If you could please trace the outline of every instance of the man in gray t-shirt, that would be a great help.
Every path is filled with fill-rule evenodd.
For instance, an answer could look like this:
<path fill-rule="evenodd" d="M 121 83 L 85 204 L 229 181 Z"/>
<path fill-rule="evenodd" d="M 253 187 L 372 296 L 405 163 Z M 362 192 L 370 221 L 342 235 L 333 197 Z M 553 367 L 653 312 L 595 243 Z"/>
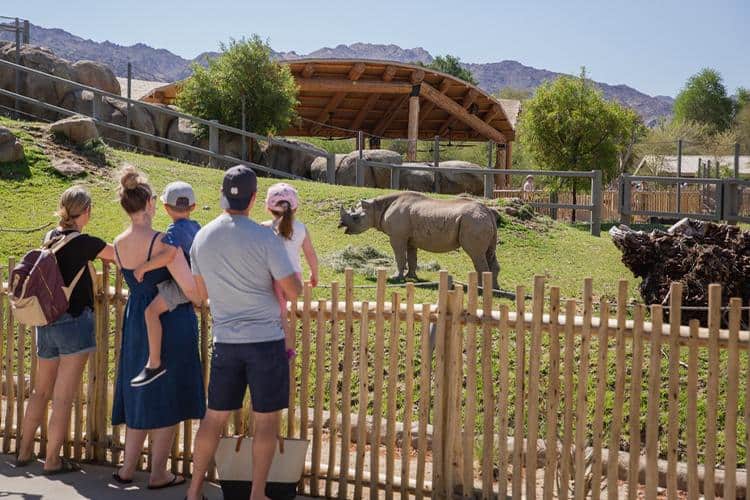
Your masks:
<path fill-rule="evenodd" d="M 249 219 L 249 213 L 256 199 L 257 181 L 252 169 L 239 165 L 227 170 L 223 182 L 221 203 L 224 213 L 202 228 L 195 237 L 191 251 L 191 263 L 198 290 L 210 301 L 214 342 L 208 389 L 208 409 L 196 436 L 193 456 L 194 462 L 193 480 L 187 493 L 187 500 L 201 499 L 204 476 L 218 445 L 219 437 L 232 411 L 241 408 L 246 390 L 249 385 L 255 419 L 255 431 L 253 443 L 252 500 L 265 499 L 265 484 L 276 447 L 281 410 L 288 407 L 289 383 L 289 365 L 277 299 L 274 293 L 273 282 L 278 282 L 288 299 L 295 300 L 302 287 L 281 241 L 270 228 L 264 227 Z"/>

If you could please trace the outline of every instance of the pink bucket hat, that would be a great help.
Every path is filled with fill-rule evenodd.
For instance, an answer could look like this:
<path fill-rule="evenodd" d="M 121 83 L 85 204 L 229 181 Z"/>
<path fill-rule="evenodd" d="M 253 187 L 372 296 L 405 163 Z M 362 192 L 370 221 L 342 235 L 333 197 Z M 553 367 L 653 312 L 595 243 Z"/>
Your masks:
<path fill-rule="evenodd" d="M 279 205 L 283 202 L 288 202 L 291 209 L 294 210 L 298 208 L 298 194 L 296 189 L 289 184 L 281 182 L 283 183 L 277 183 L 269 187 L 266 197 L 266 208 L 273 210 L 283 208 Z"/>

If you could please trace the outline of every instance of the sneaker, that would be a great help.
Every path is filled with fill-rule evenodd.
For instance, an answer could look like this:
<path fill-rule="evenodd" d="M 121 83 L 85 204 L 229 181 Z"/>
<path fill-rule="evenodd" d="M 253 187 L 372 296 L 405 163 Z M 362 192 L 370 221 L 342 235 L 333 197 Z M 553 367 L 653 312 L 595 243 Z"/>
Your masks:
<path fill-rule="evenodd" d="M 144 367 L 142 371 L 134 378 L 130 382 L 131 387 L 139 387 L 147 385 L 166 373 L 167 370 L 161 364 L 158 368 L 153 368 Z"/>

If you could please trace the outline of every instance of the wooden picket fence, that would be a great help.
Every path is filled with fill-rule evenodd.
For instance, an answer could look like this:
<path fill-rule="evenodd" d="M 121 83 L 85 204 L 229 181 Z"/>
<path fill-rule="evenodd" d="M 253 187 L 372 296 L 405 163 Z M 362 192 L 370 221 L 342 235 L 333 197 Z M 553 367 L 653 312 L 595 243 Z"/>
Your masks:
<path fill-rule="evenodd" d="M 662 190 L 658 191 L 632 191 L 632 210 L 644 211 L 676 212 L 676 195 L 674 191 Z M 706 205 L 713 202 L 713 195 L 707 195 L 697 190 L 686 190 L 681 193 L 681 212 L 700 214 L 715 209 Z M 551 203 L 555 198 L 548 191 L 496 190 L 495 197 L 504 199 L 519 198 L 526 202 Z M 604 190 L 602 194 L 601 221 L 620 221 L 620 193 L 615 190 Z M 573 204 L 572 192 L 558 192 L 555 203 L 566 204 Z M 556 220 L 570 221 L 572 217 L 572 210 L 565 208 L 558 208 L 556 212 Z M 576 198 L 576 204 L 583 205 L 591 205 L 591 194 L 579 193 Z M 576 220 L 582 222 L 590 221 L 590 212 L 583 210 L 576 210 Z M 549 208 L 539 208 L 538 212 L 544 215 L 554 216 L 555 210 Z M 750 201 L 750 197 L 742 196 L 743 202 Z"/>
<path fill-rule="evenodd" d="M 308 285 L 298 303 L 289 305 L 290 318 L 298 332 L 298 356 L 294 362 L 290 409 L 283 417 L 285 435 L 311 440 L 307 468 L 299 493 L 336 498 L 425 497 L 536 498 L 656 497 L 662 486 L 670 499 L 685 491 L 689 498 L 744 497 L 749 472 L 737 470 L 750 448 L 750 368 L 747 361 L 750 332 L 742 331 L 740 299 L 732 299 L 724 319 L 719 285 L 710 286 L 709 325 L 680 326 L 681 284 L 673 284 L 669 307 L 672 323 L 665 324 L 663 306 L 629 305 L 627 281 L 620 281 L 615 304 L 595 299 L 592 279 L 585 280 L 581 300 L 565 300 L 557 287 L 547 287 L 543 277 L 535 277 L 529 311 L 524 288 L 518 286 L 515 306 L 492 297 L 490 275 L 469 274 L 468 284 L 449 289 L 448 273 L 441 271 L 437 304 L 416 304 L 414 283 L 389 294 L 384 270 L 379 270 L 375 301 L 356 301 L 352 270 L 346 270 L 343 286 L 333 282 L 326 297 L 315 301 Z M 110 425 L 111 399 L 119 354 L 123 311 L 127 296 L 121 274 L 105 266 L 97 281 L 96 312 L 97 352 L 92 355 L 75 404 L 64 455 L 74 459 L 117 464 L 123 450 L 124 428 Z M 0 299 L 0 353 L 2 380 L 0 435 L 3 453 L 14 452 L 18 444 L 18 428 L 35 374 L 35 343 L 30 330 L 14 322 L 4 285 Z M 192 443 L 198 422 L 188 421 L 180 426 L 170 460 L 173 471 L 190 474 Z M 200 345 L 204 374 L 208 374 L 210 316 L 206 306 L 199 309 Z M 228 424 L 227 433 L 252 434 L 253 418 L 248 400 Z M 40 453 L 45 454 L 46 428 L 38 436 Z M 147 446 L 142 467 L 150 463 Z"/>

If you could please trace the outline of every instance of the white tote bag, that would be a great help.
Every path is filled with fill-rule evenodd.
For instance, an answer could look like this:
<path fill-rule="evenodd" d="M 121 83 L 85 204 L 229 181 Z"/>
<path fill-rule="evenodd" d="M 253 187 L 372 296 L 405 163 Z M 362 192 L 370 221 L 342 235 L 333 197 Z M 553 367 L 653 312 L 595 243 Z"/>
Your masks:
<path fill-rule="evenodd" d="M 220 482 L 225 500 L 247 500 L 252 486 L 252 437 L 238 436 L 221 438 L 215 457 Z M 276 450 L 269 473 L 266 490 L 266 495 L 273 500 L 290 499 L 295 498 L 298 484 L 302 477 L 309 443 L 305 440 L 279 437 Z"/>

